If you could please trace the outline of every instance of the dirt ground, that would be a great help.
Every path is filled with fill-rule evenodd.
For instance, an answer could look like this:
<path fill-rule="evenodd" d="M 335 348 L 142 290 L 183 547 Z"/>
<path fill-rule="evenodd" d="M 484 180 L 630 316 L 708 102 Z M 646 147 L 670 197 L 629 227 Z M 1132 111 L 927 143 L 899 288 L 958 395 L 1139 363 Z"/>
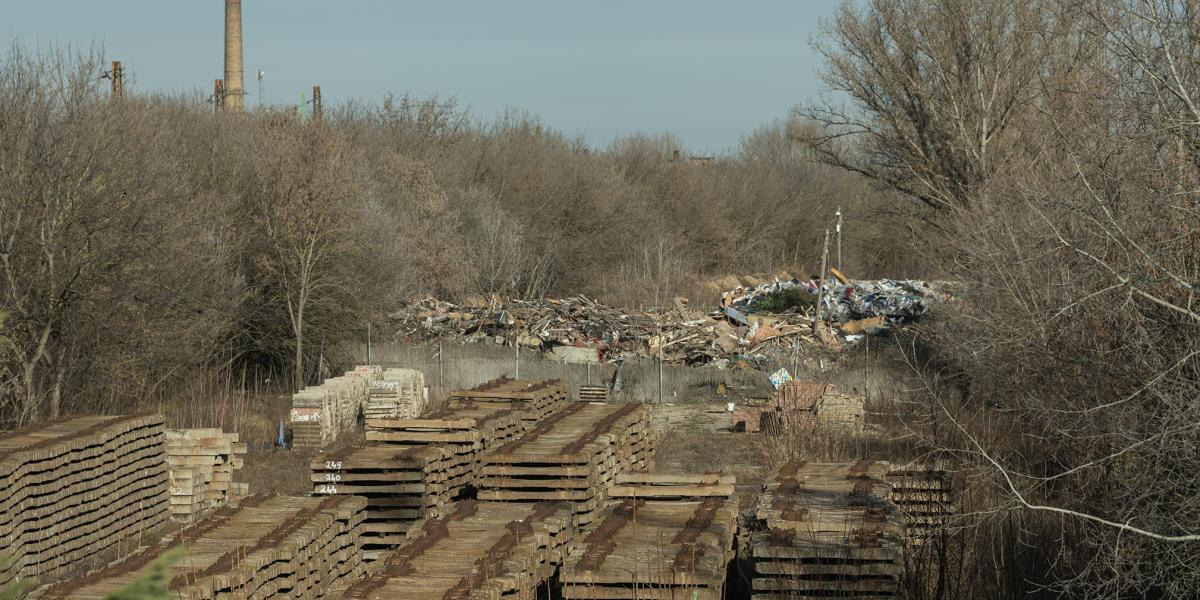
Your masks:
<path fill-rule="evenodd" d="M 662 473 L 696 473 L 717 472 L 736 475 L 740 509 L 744 511 L 753 506 L 755 498 L 763 483 L 768 467 L 768 457 L 762 436 L 753 434 L 737 433 L 730 431 L 731 415 L 727 412 L 725 401 L 717 402 L 696 402 L 681 404 L 655 406 L 652 414 L 656 428 L 663 432 L 655 457 L 655 471 Z"/>

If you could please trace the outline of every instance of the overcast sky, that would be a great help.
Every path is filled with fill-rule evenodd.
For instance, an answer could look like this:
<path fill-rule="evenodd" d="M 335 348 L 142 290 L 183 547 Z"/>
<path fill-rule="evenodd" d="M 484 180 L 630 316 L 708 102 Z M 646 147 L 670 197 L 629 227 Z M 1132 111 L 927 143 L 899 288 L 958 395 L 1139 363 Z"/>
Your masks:
<path fill-rule="evenodd" d="M 717 151 L 736 146 L 740 136 L 763 124 L 785 117 L 792 105 L 820 94 L 815 75 L 820 62 L 808 45 L 811 36 L 836 7 L 836 0 L 605 0 L 451 0 L 415 2 L 404 0 L 243 0 L 246 102 L 293 103 L 319 83 L 327 104 L 353 97 L 376 101 L 388 92 L 455 97 L 476 115 L 489 118 L 510 107 L 528 112 L 569 135 L 583 134 L 592 145 L 604 146 L 621 134 L 674 132 L 693 152 Z M 109 58 L 125 61 L 130 90 L 211 91 L 212 81 L 223 76 L 223 0 L 0 0 L 7 35 L 28 47 L 48 44 L 103 45 Z M 266 72 L 261 99 L 254 74 L 259 68 Z"/>

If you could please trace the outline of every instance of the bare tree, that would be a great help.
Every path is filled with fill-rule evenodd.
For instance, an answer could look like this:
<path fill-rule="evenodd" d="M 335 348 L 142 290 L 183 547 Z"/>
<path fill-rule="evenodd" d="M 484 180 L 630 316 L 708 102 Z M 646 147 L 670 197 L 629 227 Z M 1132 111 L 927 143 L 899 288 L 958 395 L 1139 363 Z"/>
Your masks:
<path fill-rule="evenodd" d="M 352 313 L 357 305 L 355 283 L 357 279 L 355 259 L 367 256 L 369 243 L 357 226 L 365 215 L 363 203 L 352 182 L 352 158 L 348 144 L 335 132 L 319 123 L 304 125 L 291 120 L 284 120 L 267 127 L 263 134 L 266 152 L 258 167 L 256 192 L 252 212 L 255 218 L 255 230 L 262 234 L 261 254 L 257 256 L 257 265 L 264 278 L 263 284 L 271 288 L 285 307 L 294 344 L 293 367 L 294 385 L 301 388 L 305 385 L 304 356 L 305 333 L 313 326 L 314 314 L 331 313 L 337 315 Z"/>
<path fill-rule="evenodd" d="M 928 421 L 916 428 L 932 445 L 977 467 L 978 485 L 996 491 L 992 515 L 1018 510 L 1041 516 L 1067 537 L 1053 575 L 1042 565 L 1028 565 L 1028 578 L 1061 590 L 1102 597 L 1145 596 L 1186 597 L 1200 587 L 1200 498 L 1197 393 L 1200 321 L 1196 314 L 1198 179 L 1195 145 L 1200 123 L 1194 104 L 1198 87 L 1197 4 L 1184 0 L 1118 0 L 1075 3 L 911 1 L 845 5 L 831 27 L 827 80 L 850 96 L 851 104 L 804 110 L 831 129 L 808 138 L 824 161 L 864 174 L 932 208 L 931 222 L 945 233 L 939 238 L 948 269 L 970 289 L 959 316 L 935 326 L 926 341 L 959 382 L 956 395 L 930 387 Z"/>

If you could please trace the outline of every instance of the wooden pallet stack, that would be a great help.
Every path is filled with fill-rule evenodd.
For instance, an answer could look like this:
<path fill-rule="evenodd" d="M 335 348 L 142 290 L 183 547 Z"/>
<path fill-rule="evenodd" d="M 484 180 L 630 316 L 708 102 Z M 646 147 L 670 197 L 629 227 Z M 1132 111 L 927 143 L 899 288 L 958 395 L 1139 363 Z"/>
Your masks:
<path fill-rule="evenodd" d="M 957 511 L 952 472 L 947 461 L 943 460 L 916 461 L 900 466 L 895 466 L 888 471 L 887 479 L 891 486 L 891 499 L 899 508 L 904 518 L 907 538 L 910 544 L 920 544 L 942 532 L 946 531 Z"/>
<path fill-rule="evenodd" d="M 206 428 L 202 429 L 179 429 L 167 430 L 165 435 L 170 478 L 171 510 L 172 519 L 181 522 L 190 522 L 202 513 L 217 508 L 246 495 L 246 484 L 233 482 L 234 471 L 242 468 L 247 445 L 238 442 L 238 433 L 226 433 L 218 429 Z"/>
<path fill-rule="evenodd" d="M 439 446 L 451 451 L 455 461 L 455 474 L 450 483 L 454 492 L 469 484 L 475 484 L 482 454 L 510 441 L 524 432 L 529 424 L 518 410 L 505 403 L 456 400 L 447 408 L 419 419 L 367 419 L 366 439 L 370 442 L 393 445 L 414 446 Z"/>
<path fill-rule="evenodd" d="M 166 569 L 170 596 L 198 600 L 233 598 L 249 600 L 272 598 L 340 598 L 344 589 L 363 575 L 360 532 L 365 500 L 356 497 L 310 498 L 253 496 L 244 500 L 238 508 L 227 507 L 173 537 L 131 557 L 82 578 L 52 586 L 41 597 L 47 600 L 99 600 L 128 588 L 157 569 Z"/>
<path fill-rule="evenodd" d="M 530 423 L 539 421 L 552 413 L 561 409 L 571 402 L 571 386 L 562 380 L 530 380 L 499 378 L 470 389 L 453 391 L 450 396 L 451 403 L 474 404 L 499 404 L 518 411 L 522 419 Z"/>
<path fill-rule="evenodd" d="M 370 381 L 369 397 L 364 412 L 365 418 L 417 418 L 426 411 L 426 403 L 424 377 L 421 372 L 413 369 L 387 369 L 382 372 L 380 379 Z"/>
<path fill-rule="evenodd" d="M 815 408 L 816 422 L 819 427 L 838 428 L 855 431 L 860 431 L 864 428 L 865 412 L 865 399 L 859 396 L 855 396 L 833 392 L 824 394 L 817 400 Z"/>
<path fill-rule="evenodd" d="M 355 428 L 368 402 L 371 382 L 382 375 L 381 368 L 372 366 L 362 366 L 341 376 L 329 378 L 319 385 L 306 387 L 293 395 L 290 416 L 293 447 L 300 449 L 323 447 L 337 439 L 341 433 Z"/>
<path fill-rule="evenodd" d="M 903 522 L 897 507 L 888 500 L 890 486 L 885 482 L 888 464 L 869 460 L 850 463 L 812 463 L 796 460 L 783 466 L 765 487 L 757 508 L 758 531 L 751 532 L 749 542 L 754 564 L 752 583 L 754 600 L 848 597 L 879 599 L 898 597 L 903 567 Z"/>
<path fill-rule="evenodd" d="M 415 539 L 388 555 L 370 577 L 354 585 L 347 592 L 344 598 L 356 600 L 492 600 L 496 599 L 531 600 L 549 596 L 546 585 L 565 554 L 565 547 L 572 534 L 570 511 L 565 505 L 549 503 L 529 504 L 488 503 L 463 500 L 444 517 L 426 522 Z"/>
<path fill-rule="evenodd" d="M 169 515 L 168 477 L 162 416 L 89 416 L 61 420 L 7 433 L 0 441 L 0 550 L 5 556 L 9 567 L 0 571 L 0 589 L 18 579 L 37 578 L 50 579 L 80 567 L 84 560 L 110 548 L 135 546 L 144 535 L 165 524 Z"/>
<path fill-rule="evenodd" d="M 582 401 L 606 403 L 609 397 L 609 388 L 605 385 L 581 384 L 579 387 L 578 400 Z"/>
<path fill-rule="evenodd" d="M 425 519 L 439 516 L 460 485 L 455 482 L 461 477 L 462 466 L 452 449 L 436 445 L 409 446 L 375 444 L 341 450 L 336 453 L 316 456 L 311 463 L 313 491 L 317 496 L 352 495 L 365 498 L 366 506 L 362 530 L 365 559 L 373 560 L 389 549 L 408 540 L 412 531 L 419 528 Z"/>
<path fill-rule="evenodd" d="M 603 501 L 605 492 L 618 473 L 642 469 L 648 466 L 654 447 L 648 407 L 640 404 L 594 404 L 577 402 L 547 417 L 522 436 L 484 455 L 478 496 L 481 500 L 519 502 L 550 501 L 574 502 L 578 521 L 581 525 L 591 520 Z"/>
<path fill-rule="evenodd" d="M 734 477 L 713 474 L 692 475 L 631 474 L 618 477 L 619 482 L 611 491 L 612 500 L 596 522 L 586 530 L 583 541 L 572 548 L 560 575 L 563 586 L 563 598 L 568 600 L 653 599 L 685 598 L 699 600 L 718 600 L 722 598 L 728 566 L 733 559 L 738 515 Z"/>
<path fill-rule="evenodd" d="M 448 503 L 476 481 L 483 453 L 520 435 L 528 425 L 518 409 L 524 406 L 524 400 L 503 402 L 497 399 L 481 402 L 470 399 L 455 399 L 447 408 L 423 418 L 367 418 L 367 445 L 316 458 L 312 462 L 312 480 L 315 494 L 358 494 L 369 498 L 365 529 L 367 558 L 373 561 L 389 548 L 406 541 L 425 519 L 440 517 Z"/>

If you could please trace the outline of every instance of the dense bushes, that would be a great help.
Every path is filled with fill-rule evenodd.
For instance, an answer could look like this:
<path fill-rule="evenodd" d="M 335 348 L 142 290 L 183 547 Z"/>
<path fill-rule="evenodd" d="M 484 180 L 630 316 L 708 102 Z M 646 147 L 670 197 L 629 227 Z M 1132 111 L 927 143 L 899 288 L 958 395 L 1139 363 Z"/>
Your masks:
<path fill-rule="evenodd" d="M 845 4 L 828 30 L 826 82 L 852 99 L 848 104 L 805 107 L 800 113 L 827 126 L 804 132 L 824 162 L 864 174 L 908 197 L 914 222 L 923 222 L 929 250 L 968 290 L 959 316 L 930 329 L 926 341 L 958 386 L 953 395 L 931 385 L 920 432 L 932 448 L 952 453 L 978 469 L 977 488 L 998 491 L 978 513 L 1021 511 L 1034 523 L 1004 535 L 1035 546 L 1060 545 L 1052 560 L 1010 561 L 1001 587 L 976 592 L 977 597 L 1025 597 L 1037 583 L 1084 597 L 1192 597 L 1200 587 L 1200 456 L 1195 449 L 1200 436 L 1200 317 L 1195 302 L 1200 270 L 1200 57 L 1196 47 L 1196 3 L 1173 0 L 958 2 L 872 0 Z"/>
<path fill-rule="evenodd" d="M 264 110 L 249 114 L 217 114 L 195 98 L 130 94 L 112 101 L 98 76 L 101 62 L 97 53 L 36 52 L 14 47 L 0 66 L 0 256 L 0 308 L 6 315 L 0 352 L 0 423 L 19 423 L 73 411 L 112 409 L 169 393 L 199 371 L 218 369 L 227 383 L 245 365 L 297 382 L 315 377 L 325 349 L 361 336 L 401 298 L 425 294 L 454 298 L 473 293 L 527 296 L 582 293 L 629 306 L 665 302 L 677 294 L 696 295 L 707 277 L 814 263 L 820 234 L 839 204 L 851 215 L 845 249 L 849 271 L 867 276 L 905 264 L 896 253 L 873 253 L 881 241 L 902 246 L 910 236 L 898 226 L 867 221 L 868 192 L 857 179 L 797 156 L 783 122 L 747 136 L 740 152 L 703 165 L 692 164 L 669 137 L 630 136 L 600 151 L 515 114 L 480 123 L 450 102 L 398 98 L 326 108 L 324 121 L 303 121 L 288 110 Z"/>

